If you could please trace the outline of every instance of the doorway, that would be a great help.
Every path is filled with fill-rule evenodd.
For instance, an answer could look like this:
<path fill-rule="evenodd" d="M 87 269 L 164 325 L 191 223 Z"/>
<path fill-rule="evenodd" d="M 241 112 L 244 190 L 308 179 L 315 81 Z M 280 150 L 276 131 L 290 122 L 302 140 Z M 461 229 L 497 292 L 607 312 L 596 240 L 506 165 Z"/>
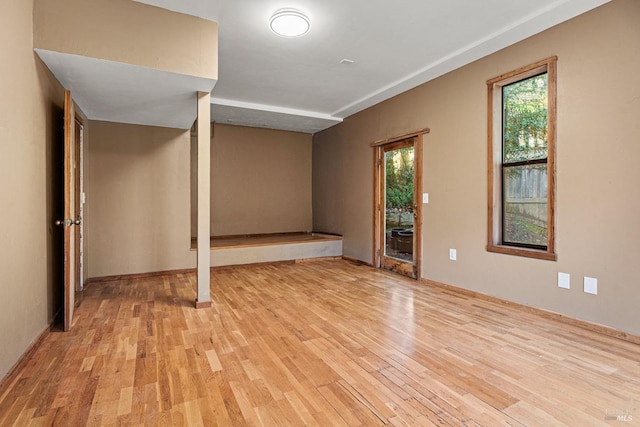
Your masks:
<path fill-rule="evenodd" d="M 76 202 L 76 215 L 75 213 L 76 225 L 74 228 L 75 264 L 75 293 L 83 291 L 84 287 L 84 252 L 83 248 L 84 244 L 84 178 L 83 172 L 84 162 L 83 149 L 84 151 L 84 125 L 80 116 L 76 114 L 75 119 L 74 142 L 75 145 L 74 150 L 75 155 L 73 160 L 74 164 L 74 189 L 75 193 L 74 198 Z"/>
<path fill-rule="evenodd" d="M 420 278 L 421 252 L 421 239 L 422 149 L 422 132 L 375 144 L 375 191 L 374 252 L 375 266 L 413 278 Z"/>

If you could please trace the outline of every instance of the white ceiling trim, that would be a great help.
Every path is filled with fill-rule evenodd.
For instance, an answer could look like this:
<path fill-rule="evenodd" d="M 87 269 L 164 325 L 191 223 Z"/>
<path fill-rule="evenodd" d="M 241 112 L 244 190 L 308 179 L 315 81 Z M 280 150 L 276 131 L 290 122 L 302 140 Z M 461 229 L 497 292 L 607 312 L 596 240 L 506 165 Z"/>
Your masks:
<path fill-rule="evenodd" d="M 332 115 L 317 112 L 270 105 L 260 104 L 213 97 L 211 99 L 211 103 L 216 105 L 263 111 L 312 118 L 337 122 L 342 122 L 342 118 L 336 117 Z"/>
<path fill-rule="evenodd" d="M 325 114 L 288 108 L 242 102 L 217 98 L 213 98 L 211 105 L 211 117 L 213 122 L 225 124 L 276 129 L 313 134 L 330 127 L 343 121 Z"/>

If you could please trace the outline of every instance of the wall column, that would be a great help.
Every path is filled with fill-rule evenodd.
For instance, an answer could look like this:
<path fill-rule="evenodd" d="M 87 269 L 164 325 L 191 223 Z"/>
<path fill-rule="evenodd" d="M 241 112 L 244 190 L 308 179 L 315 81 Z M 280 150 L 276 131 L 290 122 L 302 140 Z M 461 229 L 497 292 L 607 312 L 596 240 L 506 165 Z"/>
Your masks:
<path fill-rule="evenodd" d="M 197 291 L 196 308 L 205 308 L 211 306 L 210 293 L 210 183 L 210 129 L 211 125 L 210 116 L 210 94 L 206 92 L 198 92 L 197 146 L 197 254 Z"/>

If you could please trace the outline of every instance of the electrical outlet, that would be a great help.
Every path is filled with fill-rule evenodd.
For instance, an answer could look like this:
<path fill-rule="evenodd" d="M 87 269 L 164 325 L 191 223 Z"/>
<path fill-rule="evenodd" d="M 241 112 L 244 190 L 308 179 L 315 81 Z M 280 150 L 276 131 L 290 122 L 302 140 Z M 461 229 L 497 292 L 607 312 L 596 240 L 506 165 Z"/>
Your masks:
<path fill-rule="evenodd" d="M 558 287 L 561 288 L 566 289 L 570 289 L 570 275 L 566 273 L 559 272 L 558 275 Z"/>
<path fill-rule="evenodd" d="M 422 199 L 423 204 L 428 204 L 429 202 L 429 194 L 427 193 L 423 193 L 422 197 L 423 201 Z"/>
<path fill-rule="evenodd" d="M 457 259 L 457 250 L 455 249 L 450 249 L 449 252 L 449 259 L 453 261 L 456 261 Z"/>
<path fill-rule="evenodd" d="M 597 295 L 597 279 L 595 278 L 588 277 L 584 276 L 583 288 L 585 293 L 594 294 L 592 295 Z"/>

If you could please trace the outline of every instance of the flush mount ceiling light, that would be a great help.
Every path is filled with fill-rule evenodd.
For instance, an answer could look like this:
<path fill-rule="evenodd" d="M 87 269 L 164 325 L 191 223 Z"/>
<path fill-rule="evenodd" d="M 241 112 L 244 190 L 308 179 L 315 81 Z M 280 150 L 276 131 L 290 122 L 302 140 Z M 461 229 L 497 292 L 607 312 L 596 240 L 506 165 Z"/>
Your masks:
<path fill-rule="evenodd" d="M 310 27 L 310 22 L 307 16 L 295 9 L 280 9 L 272 15 L 269 21 L 271 30 L 278 35 L 285 37 L 297 37 L 303 35 L 309 31 Z"/>

